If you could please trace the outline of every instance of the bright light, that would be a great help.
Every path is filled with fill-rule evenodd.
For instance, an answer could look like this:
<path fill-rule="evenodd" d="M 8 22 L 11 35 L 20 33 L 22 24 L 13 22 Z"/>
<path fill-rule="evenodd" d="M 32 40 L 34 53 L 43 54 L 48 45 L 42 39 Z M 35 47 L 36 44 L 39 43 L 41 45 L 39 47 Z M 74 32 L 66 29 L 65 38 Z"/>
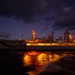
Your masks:
<path fill-rule="evenodd" d="M 26 46 L 74 46 L 75 44 L 73 43 L 26 43 Z"/>
<path fill-rule="evenodd" d="M 31 61 L 31 59 L 29 55 L 25 54 L 23 60 L 23 61 L 25 65 L 29 65 Z"/>

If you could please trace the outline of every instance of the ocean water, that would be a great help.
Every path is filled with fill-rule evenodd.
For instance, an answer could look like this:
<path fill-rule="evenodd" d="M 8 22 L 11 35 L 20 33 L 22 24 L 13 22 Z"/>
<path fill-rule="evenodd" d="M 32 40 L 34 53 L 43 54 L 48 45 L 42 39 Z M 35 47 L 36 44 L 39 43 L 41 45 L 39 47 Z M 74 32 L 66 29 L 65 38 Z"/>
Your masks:
<path fill-rule="evenodd" d="M 74 51 L 73 53 L 65 52 L 47 52 L 49 51 L 45 52 L 47 51 L 42 52 L 40 51 L 36 52 L 36 51 L 20 52 L 6 51 L 4 51 L 0 50 L 0 75 L 61 75 L 59 74 L 64 75 L 75 75 L 74 70 L 75 72 L 75 58 L 74 60 L 75 56 L 75 55 Z"/>

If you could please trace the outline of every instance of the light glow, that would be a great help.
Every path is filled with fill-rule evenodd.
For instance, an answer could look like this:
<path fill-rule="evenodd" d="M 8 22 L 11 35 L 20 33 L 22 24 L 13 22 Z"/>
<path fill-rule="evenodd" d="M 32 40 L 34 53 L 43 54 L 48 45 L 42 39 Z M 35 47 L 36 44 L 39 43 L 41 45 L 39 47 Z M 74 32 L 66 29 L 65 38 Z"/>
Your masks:
<path fill-rule="evenodd" d="M 26 43 L 26 46 L 75 46 L 75 43 Z"/>

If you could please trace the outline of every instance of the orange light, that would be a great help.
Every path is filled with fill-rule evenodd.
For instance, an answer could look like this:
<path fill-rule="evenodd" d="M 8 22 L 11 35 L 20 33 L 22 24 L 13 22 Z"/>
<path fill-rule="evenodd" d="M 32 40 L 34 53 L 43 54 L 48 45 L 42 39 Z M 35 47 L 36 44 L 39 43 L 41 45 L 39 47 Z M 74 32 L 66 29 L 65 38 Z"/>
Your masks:
<path fill-rule="evenodd" d="M 23 59 L 23 61 L 25 65 L 29 65 L 31 61 L 30 56 L 26 54 Z"/>
<path fill-rule="evenodd" d="M 34 56 L 39 54 L 39 52 L 33 51 L 29 52 L 28 51 L 28 55 L 34 55 Z"/>
<path fill-rule="evenodd" d="M 26 46 L 68 46 L 66 45 L 74 46 L 75 44 L 73 43 L 26 43 Z"/>

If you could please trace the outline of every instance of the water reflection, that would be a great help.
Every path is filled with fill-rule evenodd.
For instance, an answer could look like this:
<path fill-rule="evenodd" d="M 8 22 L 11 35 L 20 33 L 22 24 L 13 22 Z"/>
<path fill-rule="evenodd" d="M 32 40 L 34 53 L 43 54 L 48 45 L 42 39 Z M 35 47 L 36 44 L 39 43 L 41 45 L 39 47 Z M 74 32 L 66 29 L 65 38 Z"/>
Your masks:
<path fill-rule="evenodd" d="M 32 71 L 27 73 L 31 75 L 35 72 L 37 72 L 41 70 L 43 66 L 47 64 L 48 63 L 52 62 L 56 62 L 60 60 L 58 59 L 60 59 L 67 56 L 74 56 L 74 54 L 72 53 L 58 53 L 54 52 L 56 53 L 48 52 L 42 52 L 30 51 L 31 52 L 26 52 L 24 53 L 23 62 L 24 66 L 36 67 L 35 68 L 33 71 L 32 73 Z"/>
<path fill-rule="evenodd" d="M 59 71 L 60 67 L 62 71 L 62 67 L 66 67 L 66 72 L 67 72 L 69 73 L 64 75 L 75 75 L 74 71 L 75 71 L 75 54 L 73 53 L 69 53 L 61 52 L 63 53 L 57 52 L 58 53 L 54 52 L 45 52 L 47 51 L 43 52 L 39 51 L 38 52 L 34 51 L 24 52 L 20 52 L 16 51 L 18 52 L 5 51 L 1 50 L 0 53 L 0 75 L 27 75 L 25 74 L 34 75 L 42 75 L 43 72 L 40 72 L 41 70 L 44 71 L 45 69 L 45 73 L 52 73 L 50 72 L 53 71 L 58 71 L 55 69 L 58 69 Z M 39 74 L 34 74 L 37 73 L 39 72 L 41 73 Z M 73 55 L 74 57 L 72 57 Z M 49 75 L 47 74 L 45 74 L 47 75 Z M 55 75 L 54 73 L 53 75 Z M 59 75 L 61 75 L 60 73 Z M 58 62 L 60 63 L 57 63 Z M 64 69 L 65 71 L 65 68 Z M 49 74 L 50 75 L 52 74 Z"/>
<path fill-rule="evenodd" d="M 24 58 L 23 59 L 24 65 L 27 65 L 36 64 L 36 63 L 40 65 L 44 65 L 44 63 L 48 62 L 46 61 L 52 62 L 57 61 L 61 58 L 67 56 L 72 56 L 74 54 L 70 53 L 58 53 L 44 52 L 39 52 L 32 51 L 24 53 Z"/>

